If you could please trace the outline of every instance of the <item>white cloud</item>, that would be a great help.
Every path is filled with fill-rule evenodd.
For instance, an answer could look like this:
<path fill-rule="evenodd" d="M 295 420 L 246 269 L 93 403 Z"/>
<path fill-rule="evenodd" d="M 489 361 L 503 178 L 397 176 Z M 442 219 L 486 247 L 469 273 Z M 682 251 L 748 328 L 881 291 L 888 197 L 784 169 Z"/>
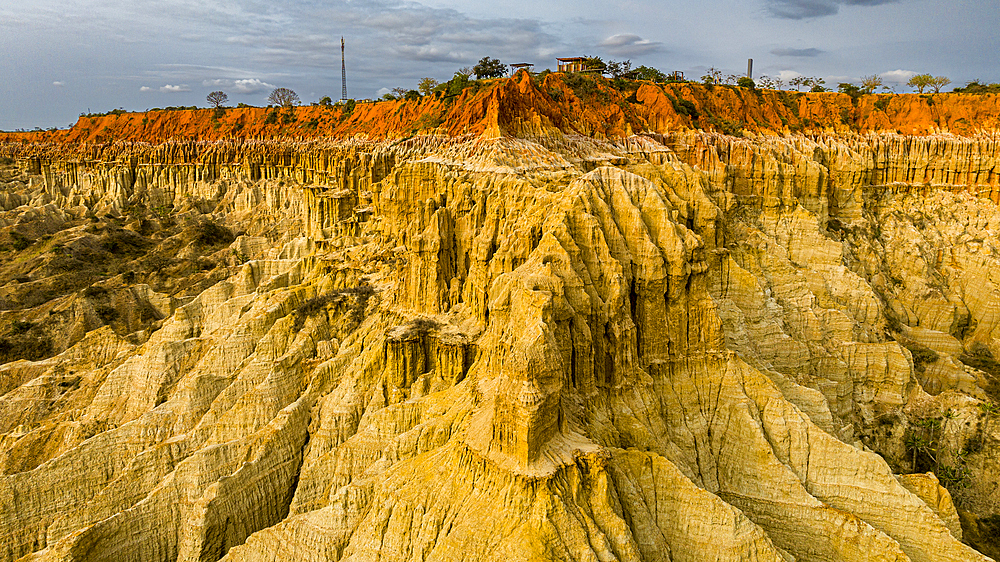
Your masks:
<path fill-rule="evenodd" d="M 233 88 L 237 93 L 246 94 L 254 93 L 265 90 L 273 90 L 276 86 L 257 79 L 244 79 L 234 81 Z"/>
<path fill-rule="evenodd" d="M 879 75 L 886 83 L 904 84 L 908 82 L 908 80 L 919 73 L 907 70 L 897 69 L 898 70 L 888 71 Z"/>
<path fill-rule="evenodd" d="M 139 88 L 140 92 L 147 92 L 152 91 L 152 88 L 151 88 L 147 86 L 143 86 Z"/>
<path fill-rule="evenodd" d="M 54 81 L 52 84 L 57 87 L 61 87 L 65 85 L 65 82 L 61 81 Z"/>
<path fill-rule="evenodd" d="M 634 34 L 618 34 L 607 38 L 600 42 L 599 46 L 604 47 L 607 51 L 613 55 L 622 56 L 633 56 L 645 54 L 661 50 L 663 43 L 650 41 Z"/>
<path fill-rule="evenodd" d="M 793 79 L 804 75 L 796 71 L 790 70 L 783 70 L 778 73 L 778 77 L 781 81 L 788 82 Z"/>
<path fill-rule="evenodd" d="M 392 91 L 388 88 L 384 87 L 376 91 L 376 98 L 380 98 L 386 94 L 391 92 Z"/>
<path fill-rule="evenodd" d="M 202 85 L 206 87 L 228 89 L 233 92 L 239 94 L 250 94 L 262 91 L 273 90 L 276 86 L 252 77 L 251 79 L 240 79 L 236 80 L 228 79 L 208 79 L 203 81 Z"/>
<path fill-rule="evenodd" d="M 182 85 L 172 85 L 168 84 L 159 88 L 161 92 L 177 93 L 178 92 L 187 92 L 191 91 L 190 87 L 186 84 Z"/>

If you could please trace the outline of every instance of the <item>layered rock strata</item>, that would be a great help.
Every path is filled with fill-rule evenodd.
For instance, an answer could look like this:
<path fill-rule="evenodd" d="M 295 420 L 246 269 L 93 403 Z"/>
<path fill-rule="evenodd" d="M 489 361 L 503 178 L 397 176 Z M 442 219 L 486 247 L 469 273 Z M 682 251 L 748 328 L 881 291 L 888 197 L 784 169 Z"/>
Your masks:
<path fill-rule="evenodd" d="M 82 336 L 36 361 L 13 361 L 0 367 L 0 560 L 883 560 L 914 561 L 988 560 L 965 544 L 955 502 L 974 519 L 996 513 L 998 457 L 995 283 L 998 142 L 992 135 L 907 137 L 892 133 L 740 138 L 696 131 L 657 132 L 596 139 L 536 121 L 540 136 L 509 118 L 534 102 L 533 94 L 494 107 L 494 124 L 475 136 L 417 136 L 406 140 L 272 141 L 85 146 L 12 145 L 22 175 L 8 177 L 4 219 L 10 233 L 35 223 L 38 213 L 78 213 L 78 220 L 121 220 L 151 210 L 210 219 L 236 232 L 221 279 L 189 296 L 187 287 L 130 288 L 163 315 L 155 324 L 84 325 Z M 131 286 L 122 272 L 101 286 Z"/>

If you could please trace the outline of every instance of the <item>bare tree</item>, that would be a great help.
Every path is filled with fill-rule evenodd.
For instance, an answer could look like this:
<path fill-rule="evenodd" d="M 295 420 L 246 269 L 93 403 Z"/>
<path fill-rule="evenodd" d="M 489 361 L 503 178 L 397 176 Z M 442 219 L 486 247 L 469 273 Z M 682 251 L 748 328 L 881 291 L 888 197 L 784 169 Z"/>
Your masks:
<path fill-rule="evenodd" d="M 801 86 L 809 84 L 810 80 L 808 77 L 802 76 L 797 76 L 790 79 L 789 82 L 790 85 L 795 86 L 797 91 L 801 91 Z"/>
<path fill-rule="evenodd" d="M 267 100 L 270 104 L 285 107 L 290 107 L 294 104 L 299 102 L 299 97 L 295 92 L 287 88 L 277 88 L 272 91 Z"/>
<path fill-rule="evenodd" d="M 706 84 L 718 84 L 722 83 L 723 77 L 722 72 L 714 67 L 710 67 L 706 72 L 701 78 L 702 82 Z"/>
<path fill-rule="evenodd" d="M 805 85 L 809 88 L 811 92 L 822 92 L 829 90 L 823 86 L 826 80 L 818 77 L 807 77 L 803 83 Z"/>
<path fill-rule="evenodd" d="M 871 75 L 869 76 L 862 76 L 861 85 L 862 91 L 867 94 L 873 93 L 884 84 L 881 77 L 877 75 Z"/>
<path fill-rule="evenodd" d="M 758 87 L 762 89 L 767 89 L 778 90 L 782 89 L 784 83 L 781 79 L 777 77 L 761 76 L 756 82 Z"/>
<path fill-rule="evenodd" d="M 221 91 L 214 91 L 209 93 L 206 98 L 209 104 L 211 104 L 215 109 L 219 109 L 222 105 L 228 102 L 228 96 L 225 92 Z"/>

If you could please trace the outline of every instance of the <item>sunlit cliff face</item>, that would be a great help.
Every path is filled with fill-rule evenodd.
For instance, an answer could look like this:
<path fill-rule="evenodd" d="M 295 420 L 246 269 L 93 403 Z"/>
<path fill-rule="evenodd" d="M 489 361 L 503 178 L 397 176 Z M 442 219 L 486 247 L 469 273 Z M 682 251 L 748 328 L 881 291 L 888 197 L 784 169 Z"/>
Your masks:
<path fill-rule="evenodd" d="M 0 170 L 0 560 L 986 560 L 985 517 L 997 512 L 1000 286 L 992 279 L 1000 247 L 1000 142 L 993 136 L 861 134 L 882 121 L 924 127 L 921 101 L 893 97 L 880 117 L 857 103 L 859 125 L 840 122 L 841 98 L 639 83 L 624 93 L 602 84 L 602 96 L 578 92 L 557 77 L 516 77 L 451 100 L 359 105 L 351 115 L 309 107 L 320 121 L 302 140 L 216 140 L 194 113 L 186 123 L 201 142 L 136 143 L 133 116 L 108 116 L 107 132 L 128 142 L 68 144 L 97 139 L 81 128 L 73 136 L 0 140 L 17 164 Z M 745 137 L 688 129 L 707 115 L 747 116 Z M 990 124 L 992 97 L 977 106 L 961 97 L 934 102 Z M 169 138 L 169 119 L 154 115 L 151 141 Z M 669 96 L 688 100 L 704 117 L 676 112 Z M 779 123 L 830 125 L 805 136 Z M 425 114 L 441 119 L 430 131 L 412 128 Z M 249 120 L 243 130 L 280 134 Z"/>

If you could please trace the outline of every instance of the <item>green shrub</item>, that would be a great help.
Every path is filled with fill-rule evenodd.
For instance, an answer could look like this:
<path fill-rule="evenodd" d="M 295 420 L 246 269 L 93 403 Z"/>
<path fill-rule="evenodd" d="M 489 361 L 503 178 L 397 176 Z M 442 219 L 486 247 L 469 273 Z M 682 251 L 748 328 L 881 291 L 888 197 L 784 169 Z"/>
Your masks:
<path fill-rule="evenodd" d="M 678 98 L 678 103 L 683 109 L 686 115 L 688 115 L 692 118 L 696 119 L 700 117 L 700 114 L 695 105 L 692 101 L 682 98 Z"/>
<path fill-rule="evenodd" d="M 928 364 L 936 362 L 940 356 L 933 350 L 929 348 L 913 342 L 907 342 L 903 344 L 911 353 L 913 359 L 914 369 L 919 372 L 924 372 Z"/>
<path fill-rule="evenodd" d="M 116 320 L 119 316 L 118 310 L 111 306 L 103 305 L 95 307 L 95 311 L 100 319 L 106 324 L 109 324 Z"/>
<path fill-rule="evenodd" d="M 350 299 L 350 311 L 351 319 L 359 325 L 364 319 L 364 314 L 369 300 L 375 293 L 374 289 L 367 283 L 363 282 L 355 287 L 340 290 L 309 299 L 296 309 L 294 327 L 296 331 L 300 330 L 308 317 L 316 316 L 330 304 L 342 302 L 346 299 Z"/>
<path fill-rule="evenodd" d="M 579 73 L 567 73 L 564 78 L 564 82 L 574 93 L 578 98 L 589 101 L 595 100 L 603 102 L 607 102 L 610 98 L 609 94 L 599 87 L 598 80 L 603 80 L 603 78 L 587 74 Z"/>
<path fill-rule="evenodd" d="M 195 227 L 195 236 L 194 241 L 199 244 L 205 246 L 212 246 L 232 243 L 236 239 L 231 230 L 225 227 L 221 226 L 210 220 L 206 220 Z"/>
<path fill-rule="evenodd" d="M 730 120 L 712 115 L 708 115 L 709 122 L 719 131 L 729 136 L 742 137 L 743 135 L 743 124 L 739 122 Z"/>
<path fill-rule="evenodd" d="M 346 120 L 353 112 L 356 106 L 356 101 L 352 99 L 345 101 L 341 108 L 340 118 L 341 121 Z"/>
<path fill-rule="evenodd" d="M 963 87 L 957 87 L 953 89 L 953 92 L 959 93 L 982 94 L 1000 93 L 1000 83 L 986 84 L 982 83 L 978 80 L 972 80 Z"/>
<path fill-rule="evenodd" d="M 13 248 L 17 251 L 21 251 L 26 249 L 35 242 L 26 236 L 16 231 L 11 231 L 10 236 L 12 240 L 12 244 Z"/>
<path fill-rule="evenodd" d="M 756 84 L 751 78 L 747 77 L 740 77 L 737 82 L 737 86 L 743 88 L 752 89 L 750 90 L 756 89 Z"/>
<path fill-rule="evenodd" d="M 440 323 L 434 319 L 423 317 L 419 317 L 410 321 L 408 325 L 411 329 L 413 331 L 423 335 L 436 330 L 440 327 Z"/>

